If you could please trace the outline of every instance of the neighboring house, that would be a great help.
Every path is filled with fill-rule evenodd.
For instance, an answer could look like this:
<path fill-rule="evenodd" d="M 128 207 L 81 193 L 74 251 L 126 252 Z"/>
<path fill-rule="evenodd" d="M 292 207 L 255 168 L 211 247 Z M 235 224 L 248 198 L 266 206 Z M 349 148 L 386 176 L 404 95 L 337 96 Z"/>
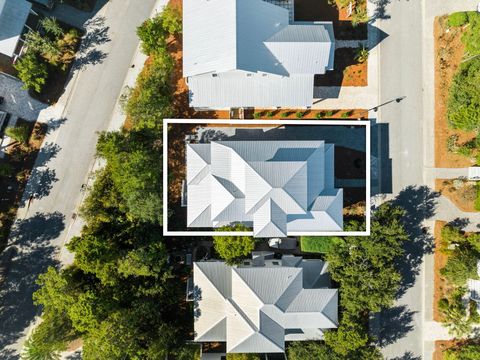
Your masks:
<path fill-rule="evenodd" d="M 293 15 L 285 8 L 274 4 L 286 3 L 288 8 L 293 8 L 291 1 L 235 0 L 183 0 L 183 74 L 188 84 L 190 106 L 197 108 L 209 108 L 213 109 L 247 107 L 274 108 L 278 107 L 309 108 L 313 103 L 314 74 L 322 74 L 333 69 L 334 55 L 334 38 L 332 22 L 292 22 Z"/>
<path fill-rule="evenodd" d="M 480 312 L 480 280 L 474 279 L 468 279 L 467 284 L 469 299 L 475 301 L 477 304 L 477 311 Z M 480 259 L 477 263 L 477 274 L 480 279 Z"/>
<path fill-rule="evenodd" d="M 254 237 L 285 237 L 290 233 L 332 231 L 343 231 L 343 189 L 334 189 L 334 145 L 319 141 L 213 141 L 209 143 L 187 144 L 187 226 L 191 228 L 214 228 L 236 223 L 241 223 L 253 228 Z"/>
<path fill-rule="evenodd" d="M 0 0 L 0 54 L 14 61 L 20 54 L 24 44 L 22 36 L 30 28 L 28 24 L 30 22 L 36 22 L 33 20 L 39 16 L 32 9 L 32 4 L 25 0 Z"/>
<path fill-rule="evenodd" d="M 281 353 L 285 351 L 285 341 L 319 340 L 323 338 L 324 330 L 338 327 L 338 289 L 329 289 L 330 283 L 326 263 L 320 260 L 307 260 L 291 255 L 286 255 L 279 260 L 270 255 L 260 254 L 256 257 L 254 252 L 254 257 L 237 267 L 231 267 L 220 261 L 194 262 L 194 326 L 195 336 L 194 341 L 203 343 L 214 342 L 226 343 L 226 351 L 233 353 Z"/>

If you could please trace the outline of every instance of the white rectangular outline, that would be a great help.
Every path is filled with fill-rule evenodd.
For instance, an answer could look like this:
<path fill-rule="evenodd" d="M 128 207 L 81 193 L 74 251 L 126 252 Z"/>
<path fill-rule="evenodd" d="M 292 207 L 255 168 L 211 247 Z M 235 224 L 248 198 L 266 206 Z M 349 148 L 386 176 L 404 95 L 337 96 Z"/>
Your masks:
<path fill-rule="evenodd" d="M 217 124 L 260 125 L 298 125 L 361 125 L 365 126 L 366 136 L 366 200 L 365 204 L 366 218 L 366 231 L 322 232 L 288 232 L 287 236 L 370 236 L 371 219 L 370 206 L 371 190 L 370 167 L 371 165 L 370 120 L 283 120 L 279 119 L 265 120 L 211 119 L 164 119 L 163 126 L 163 229 L 163 236 L 253 236 L 253 232 L 211 231 L 168 231 L 168 126 L 172 124 Z"/>

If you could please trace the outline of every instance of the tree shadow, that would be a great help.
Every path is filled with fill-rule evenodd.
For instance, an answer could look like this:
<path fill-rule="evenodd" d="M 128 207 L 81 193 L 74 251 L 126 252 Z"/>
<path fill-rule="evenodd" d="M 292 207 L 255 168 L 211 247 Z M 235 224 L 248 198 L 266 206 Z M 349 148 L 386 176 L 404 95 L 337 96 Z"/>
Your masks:
<path fill-rule="evenodd" d="M 410 185 L 400 192 L 392 202 L 396 206 L 402 207 L 405 211 L 403 219 L 410 240 L 404 243 L 404 255 L 398 262 L 398 268 L 402 275 L 402 279 L 397 297 L 400 298 L 415 282 L 415 278 L 419 274 L 424 255 L 432 253 L 434 248 L 433 235 L 428 233 L 428 229 L 422 225 L 424 221 L 431 218 L 435 213 L 435 209 L 439 193 L 431 191 L 427 186 L 418 186 Z"/>
<path fill-rule="evenodd" d="M 415 356 L 411 351 L 407 351 L 401 356 L 390 359 L 393 360 L 422 360 L 421 356 Z"/>
<path fill-rule="evenodd" d="M 59 180 L 56 175 L 56 171 L 54 169 L 44 168 L 37 168 L 39 167 L 33 169 L 31 174 L 27 182 L 22 200 L 22 204 L 19 206 L 25 206 L 27 201 L 31 199 L 40 199 L 49 195 L 54 183 Z"/>
<path fill-rule="evenodd" d="M 108 55 L 108 54 L 97 48 L 99 46 L 111 41 L 109 34 L 109 27 L 104 25 L 106 18 L 102 16 L 99 16 L 86 22 L 85 25 L 86 32 L 82 40 L 78 51 L 78 55 L 72 67 L 73 70 L 82 70 L 89 65 L 96 65 L 102 63 Z"/>
<path fill-rule="evenodd" d="M 412 323 L 415 312 L 411 311 L 404 305 L 383 310 L 380 320 L 380 325 L 377 342 L 380 347 L 385 347 L 396 342 L 397 340 L 402 338 L 412 331 L 414 327 Z"/>
<path fill-rule="evenodd" d="M 80 350 L 78 350 L 71 354 L 65 357 L 66 360 L 81 360 L 82 358 L 82 351 Z"/>
<path fill-rule="evenodd" d="M 391 18 L 391 16 L 387 13 L 387 9 L 386 8 L 389 3 L 390 5 L 391 0 L 369 0 L 369 2 L 375 5 L 374 13 L 372 15 L 369 20 L 369 24 L 373 23 L 377 20 L 387 20 Z"/>
<path fill-rule="evenodd" d="M 58 237 L 65 228 L 64 217 L 61 213 L 56 212 L 47 214 L 37 213 L 29 218 L 22 220 L 17 220 L 12 229 L 11 235 L 12 243 L 18 250 L 6 266 L 5 282 L 0 285 L 0 323 L 2 327 L 0 334 L 0 359 L 18 359 L 18 355 L 10 347 L 23 337 L 25 329 L 32 323 L 37 312 L 33 303 L 32 294 L 37 288 L 35 282 L 39 274 L 44 273 L 49 266 L 54 266 L 58 263 L 55 259 L 56 247 L 50 242 Z"/>
<path fill-rule="evenodd" d="M 60 126 L 64 124 L 67 120 L 66 118 L 61 118 L 57 119 L 50 119 L 47 124 L 48 125 L 47 127 L 46 134 L 49 134 L 60 128 Z"/>
<path fill-rule="evenodd" d="M 50 143 L 45 143 L 41 148 L 37 156 L 36 162 L 36 166 L 38 167 L 45 166 L 51 159 L 56 157 L 56 156 L 60 150 L 60 146 L 58 144 L 49 142 Z"/>
<path fill-rule="evenodd" d="M 456 218 L 447 224 L 451 226 L 457 228 L 461 230 L 468 226 L 470 224 L 470 220 L 467 218 Z"/>

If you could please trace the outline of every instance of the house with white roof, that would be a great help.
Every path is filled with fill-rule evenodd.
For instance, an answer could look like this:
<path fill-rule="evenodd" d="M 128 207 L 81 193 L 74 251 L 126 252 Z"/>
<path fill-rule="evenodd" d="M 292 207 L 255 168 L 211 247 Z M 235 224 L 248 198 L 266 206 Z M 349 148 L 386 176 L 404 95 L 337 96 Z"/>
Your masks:
<path fill-rule="evenodd" d="M 226 351 L 230 353 L 280 353 L 285 352 L 285 341 L 321 340 L 325 330 L 338 327 L 338 290 L 329 288 L 330 282 L 327 271 L 327 263 L 320 260 L 306 260 L 296 256 L 287 255 L 279 259 L 263 255 L 255 256 L 251 259 L 236 267 L 229 266 L 219 261 L 194 262 L 194 329 L 196 342 L 217 342 L 226 343 Z"/>
<path fill-rule="evenodd" d="M 334 145 L 319 140 L 297 141 L 284 140 L 278 141 L 212 141 L 208 143 L 186 143 L 187 171 L 186 187 L 187 191 L 187 228 L 216 228 L 236 223 L 242 223 L 252 228 L 254 237 L 285 237 L 292 232 L 343 231 L 343 189 L 334 188 Z"/>
<path fill-rule="evenodd" d="M 32 4 L 25 0 L 0 0 L 0 54 L 10 58 L 13 60 L 20 54 L 23 44 L 22 35 L 28 27 L 26 24 L 29 16 L 38 16 L 32 9 Z"/>
<path fill-rule="evenodd" d="M 332 22 L 293 22 L 292 7 L 291 0 L 286 2 L 286 7 L 276 5 L 280 1 L 268 0 L 183 0 L 183 73 L 189 88 L 189 99 L 191 107 L 214 109 L 256 107 L 267 108 L 287 107 L 294 108 L 309 108 L 313 103 L 314 76 L 333 69 L 335 47 Z"/>

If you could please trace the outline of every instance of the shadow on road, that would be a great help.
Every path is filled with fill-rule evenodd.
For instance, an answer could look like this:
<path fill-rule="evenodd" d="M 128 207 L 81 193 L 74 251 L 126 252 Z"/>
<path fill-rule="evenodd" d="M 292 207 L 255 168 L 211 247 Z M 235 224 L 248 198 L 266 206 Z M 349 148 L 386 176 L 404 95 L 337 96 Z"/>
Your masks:
<path fill-rule="evenodd" d="M 23 220 L 19 220 L 14 224 L 11 234 L 12 243 L 9 245 L 17 248 L 17 253 L 6 266 L 5 282 L 0 285 L 0 322 L 1 326 L 0 339 L 0 359 L 17 359 L 18 357 L 8 346 L 13 344 L 23 336 L 23 332 L 29 325 L 34 318 L 36 311 L 32 299 L 32 294 L 37 288 L 35 281 L 40 273 L 45 272 L 48 267 L 58 264 L 54 257 L 56 248 L 49 241 L 58 237 L 65 227 L 63 215 L 57 212 L 47 214 L 37 213 L 31 217 Z"/>
<path fill-rule="evenodd" d="M 427 186 L 415 186 L 411 185 L 402 190 L 394 200 L 393 204 L 401 207 L 405 210 L 404 221 L 406 230 L 410 238 L 404 245 L 405 254 L 399 262 L 398 267 L 402 275 L 402 280 L 399 292 L 397 298 L 403 296 L 408 289 L 414 285 L 416 276 L 419 274 L 424 255 L 432 253 L 434 248 L 434 244 L 433 237 L 423 225 L 424 221 L 430 219 L 435 213 L 435 209 L 439 193 L 431 191 Z"/>
<path fill-rule="evenodd" d="M 374 23 L 377 20 L 387 20 L 391 18 L 391 17 L 387 12 L 386 8 L 387 6 L 391 1 L 392 0 L 369 0 L 369 2 L 375 5 L 375 8 L 373 13 L 371 17 L 370 15 L 369 22 L 370 24 Z"/>
<path fill-rule="evenodd" d="M 412 352 L 408 351 L 407 351 L 402 356 L 393 358 L 390 360 L 421 360 L 423 359 L 419 356 L 415 356 Z"/>
<path fill-rule="evenodd" d="M 35 199 L 40 199 L 49 195 L 54 183 L 59 180 L 56 175 L 56 171 L 53 169 L 37 167 L 33 169 L 29 179 L 26 186 L 20 207 L 28 206 L 28 201 Z"/>
<path fill-rule="evenodd" d="M 404 305 L 390 308 L 383 311 L 379 326 L 378 345 L 381 347 L 385 347 L 396 342 L 397 340 L 402 338 L 411 331 L 413 330 L 413 317 L 415 312 L 411 311 Z"/>
<path fill-rule="evenodd" d="M 109 34 L 108 36 L 109 27 L 105 25 L 105 17 L 99 16 L 90 20 L 85 23 L 86 33 L 82 40 L 78 53 L 78 55 L 72 67 L 73 70 L 82 70 L 89 65 L 94 65 L 102 63 L 108 55 L 104 52 L 96 48 L 99 46 L 111 41 Z"/>

